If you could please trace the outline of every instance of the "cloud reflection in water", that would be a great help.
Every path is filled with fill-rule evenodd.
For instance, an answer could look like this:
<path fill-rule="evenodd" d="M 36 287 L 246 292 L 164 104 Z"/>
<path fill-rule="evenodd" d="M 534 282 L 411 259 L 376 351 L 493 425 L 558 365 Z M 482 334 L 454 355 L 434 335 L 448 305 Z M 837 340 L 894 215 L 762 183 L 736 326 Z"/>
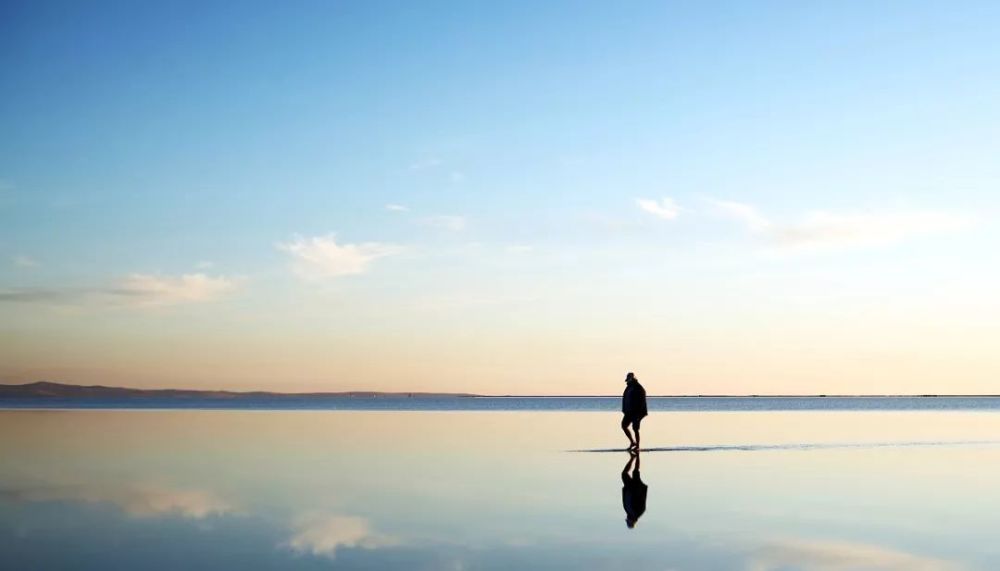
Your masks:
<path fill-rule="evenodd" d="M 333 558 L 340 547 L 359 547 L 370 549 L 398 544 L 394 538 L 374 532 L 367 519 L 353 516 L 318 513 L 309 513 L 299 516 L 293 524 L 294 535 L 284 544 L 294 551 Z"/>
<path fill-rule="evenodd" d="M 785 539 L 767 544 L 752 555 L 749 567 L 749 571 L 776 571 L 784 569 L 795 569 L 805 571 L 847 571 L 856 570 L 879 571 L 960 571 L 966 568 L 953 562 L 927 557 L 876 545 L 841 541 L 790 539 Z"/>
<path fill-rule="evenodd" d="M 114 505 L 129 515 L 137 517 L 177 516 L 192 519 L 202 519 L 212 516 L 236 512 L 236 505 L 207 490 L 191 489 L 180 489 L 149 485 L 131 485 L 120 488 L 106 488 L 82 486 L 61 486 L 41 487 L 7 491 L 4 496 L 15 501 L 30 502 L 47 502 L 70 501 L 90 503 L 106 503 Z"/>

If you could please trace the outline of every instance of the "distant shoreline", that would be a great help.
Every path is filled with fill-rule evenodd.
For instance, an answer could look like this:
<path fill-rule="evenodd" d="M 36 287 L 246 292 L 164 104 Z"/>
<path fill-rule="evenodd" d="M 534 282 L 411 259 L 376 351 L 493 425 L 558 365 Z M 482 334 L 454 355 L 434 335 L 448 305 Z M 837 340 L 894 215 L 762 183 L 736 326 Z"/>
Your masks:
<path fill-rule="evenodd" d="M 341 399 L 346 398 L 379 399 L 413 398 L 417 399 L 464 398 L 520 399 L 527 398 L 545 399 L 588 398 L 616 398 L 621 395 L 493 395 L 466 393 L 432 392 L 391 392 L 369 391 L 313 392 L 230 391 L 226 390 L 164 389 L 142 389 L 96 385 L 81 385 L 41 381 L 21 384 L 0 384 L 0 401 L 7 399 L 47 400 L 54 399 L 86 400 L 105 399 L 139 400 L 144 399 L 168 399 L 182 401 L 195 399 L 225 401 L 251 399 Z M 686 395 L 649 395 L 650 398 L 692 399 L 720 398 L 779 398 L 783 399 L 850 398 L 999 398 L 998 394 L 706 394 Z"/>

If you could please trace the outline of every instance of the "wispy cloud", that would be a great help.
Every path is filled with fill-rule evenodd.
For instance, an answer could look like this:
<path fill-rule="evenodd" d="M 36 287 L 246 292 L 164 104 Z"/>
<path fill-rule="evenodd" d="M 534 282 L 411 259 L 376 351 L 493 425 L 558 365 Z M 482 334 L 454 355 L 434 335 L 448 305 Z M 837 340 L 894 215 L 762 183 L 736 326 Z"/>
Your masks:
<path fill-rule="evenodd" d="M 126 277 L 111 293 L 131 299 L 137 304 L 153 306 L 172 305 L 213 301 L 235 290 L 237 286 L 237 281 L 226 277 L 212 277 L 202 273 L 186 274 L 177 277 L 136 273 Z"/>
<path fill-rule="evenodd" d="M 364 273 L 375 259 L 398 253 L 401 249 L 399 246 L 376 242 L 368 242 L 356 244 L 337 244 L 335 235 L 307 237 L 296 236 L 290 242 L 280 243 L 276 246 L 293 258 L 293 270 L 301 278 L 311 280 Z"/>
<path fill-rule="evenodd" d="M 293 524 L 293 535 L 284 545 L 298 552 L 326 556 L 330 558 L 335 557 L 337 550 L 344 547 L 353 547 L 374 548 L 397 543 L 393 538 L 374 532 L 366 519 L 360 517 L 319 513 L 311 513 L 300 516 Z"/>
<path fill-rule="evenodd" d="M 758 212 L 756 208 L 750 205 L 732 201 L 709 199 L 709 203 L 712 205 L 715 212 L 720 215 L 734 220 L 742 224 L 749 230 L 753 232 L 762 232 L 768 229 L 771 225 L 770 221 Z"/>
<path fill-rule="evenodd" d="M 890 244 L 921 236 L 940 234 L 961 230 L 971 224 L 969 217 L 951 212 L 924 210 L 881 212 L 842 213 L 826 211 L 814 211 L 806 214 L 800 220 L 790 223 L 778 223 L 767 218 L 751 205 L 731 201 L 709 200 L 717 214 L 736 221 L 773 248 L 790 251 L 833 249 Z"/>
<path fill-rule="evenodd" d="M 851 571 L 863 569 L 869 571 L 960 571 L 963 567 L 953 562 L 918 555 L 874 545 L 847 542 L 789 539 L 774 542 L 760 549 L 752 555 L 749 567 L 750 571 L 777 571 L 783 569 L 796 569 L 804 571 Z"/>
<path fill-rule="evenodd" d="M 636 199 L 637 206 L 644 211 L 664 220 L 671 220 L 676 219 L 679 214 L 680 209 L 673 199 L 665 197 L 659 200 L 640 198 Z"/>
<path fill-rule="evenodd" d="M 38 267 L 39 263 L 34 259 L 28 256 L 24 255 L 18 255 L 13 258 L 13 262 L 14 266 L 22 268 L 31 268 Z"/>
<path fill-rule="evenodd" d="M 780 247 L 797 249 L 839 247 L 873 244 L 883 244 L 901 241 L 918 236 L 953 232 L 969 225 L 968 218 L 947 212 L 919 211 L 873 214 L 845 214 L 819 211 L 808 214 L 801 223 L 775 228 L 770 238 Z"/>
<path fill-rule="evenodd" d="M 393 203 L 385 204 L 385 209 L 390 211 L 401 212 L 405 212 L 409 210 L 409 208 L 403 205 Z"/>
<path fill-rule="evenodd" d="M 157 307 L 214 301 L 234 292 L 238 287 L 241 280 L 222 276 L 214 277 L 199 273 L 174 276 L 135 273 L 127 276 L 114 285 L 100 288 L 49 288 L 41 287 L 0 289 L 0 302 L 23 303 L 39 303 L 57 305 L 78 305 L 142 307 Z"/>
<path fill-rule="evenodd" d="M 438 215 L 423 218 L 421 221 L 424 225 L 436 228 L 455 232 L 460 231 L 465 229 L 467 225 L 466 217 L 453 215 Z"/>
<path fill-rule="evenodd" d="M 129 485 L 117 488 L 111 488 L 80 486 L 58 486 L 33 488 L 4 492 L 4 496 L 15 501 L 28 502 L 61 501 L 73 501 L 89 503 L 110 503 L 133 517 L 146 518 L 171 515 L 192 519 L 203 519 L 210 516 L 236 512 L 236 505 L 209 491 L 194 489 L 180 489 L 150 485 Z"/>
<path fill-rule="evenodd" d="M 29 287 L 27 288 L 14 288 L 0 289 L 0 302 L 15 303 L 45 303 L 61 305 L 66 304 L 71 304 L 83 301 L 89 298 L 98 296 L 103 290 L 83 288 L 57 288 Z"/>

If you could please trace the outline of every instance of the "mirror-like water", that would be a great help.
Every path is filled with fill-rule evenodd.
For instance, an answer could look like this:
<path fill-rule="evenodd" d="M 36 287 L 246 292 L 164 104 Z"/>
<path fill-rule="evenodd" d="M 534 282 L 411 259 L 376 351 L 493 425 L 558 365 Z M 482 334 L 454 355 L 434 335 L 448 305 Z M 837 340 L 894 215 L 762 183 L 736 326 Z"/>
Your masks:
<path fill-rule="evenodd" d="M 596 412 L 203 411 L 119 411 L 5 411 L 0 413 L 0 563 L 3 569 L 554 569 L 939 570 L 1000 568 L 1000 547 L 994 541 L 1000 525 L 1000 414 L 971 411 L 656 412 L 642 424 L 644 451 L 622 479 L 628 458 L 616 414 Z M 639 515 L 632 530 L 626 524 L 626 506 Z"/>

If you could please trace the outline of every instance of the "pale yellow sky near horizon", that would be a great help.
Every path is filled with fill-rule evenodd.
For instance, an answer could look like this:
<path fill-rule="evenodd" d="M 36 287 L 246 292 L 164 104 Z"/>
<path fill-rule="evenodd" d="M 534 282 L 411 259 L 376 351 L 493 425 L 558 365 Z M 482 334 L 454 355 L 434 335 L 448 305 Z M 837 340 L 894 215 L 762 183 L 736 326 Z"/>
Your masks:
<path fill-rule="evenodd" d="M 344 391 L 351 390 L 457 392 L 485 394 L 617 394 L 626 371 L 635 371 L 651 394 L 855 394 L 996 393 L 1000 357 L 990 340 L 998 337 L 995 313 L 957 301 L 926 307 L 926 296 L 844 300 L 824 295 L 793 301 L 786 292 L 765 292 L 772 282 L 765 286 L 707 286 L 706 298 L 662 301 L 658 307 L 649 305 L 656 294 L 631 287 L 631 302 L 611 297 L 601 288 L 590 287 L 558 297 L 406 313 L 402 304 L 365 302 L 349 293 L 346 305 L 319 312 L 325 295 L 300 299 L 306 310 L 273 308 L 259 313 L 253 301 L 223 302 L 210 313 L 184 306 L 147 309 L 102 309 L 68 312 L 34 307 L 32 334 L 0 336 L 0 382 L 45 380 L 135 387 L 288 391 Z M 576 304 L 592 308 L 587 313 L 571 311 Z"/>

